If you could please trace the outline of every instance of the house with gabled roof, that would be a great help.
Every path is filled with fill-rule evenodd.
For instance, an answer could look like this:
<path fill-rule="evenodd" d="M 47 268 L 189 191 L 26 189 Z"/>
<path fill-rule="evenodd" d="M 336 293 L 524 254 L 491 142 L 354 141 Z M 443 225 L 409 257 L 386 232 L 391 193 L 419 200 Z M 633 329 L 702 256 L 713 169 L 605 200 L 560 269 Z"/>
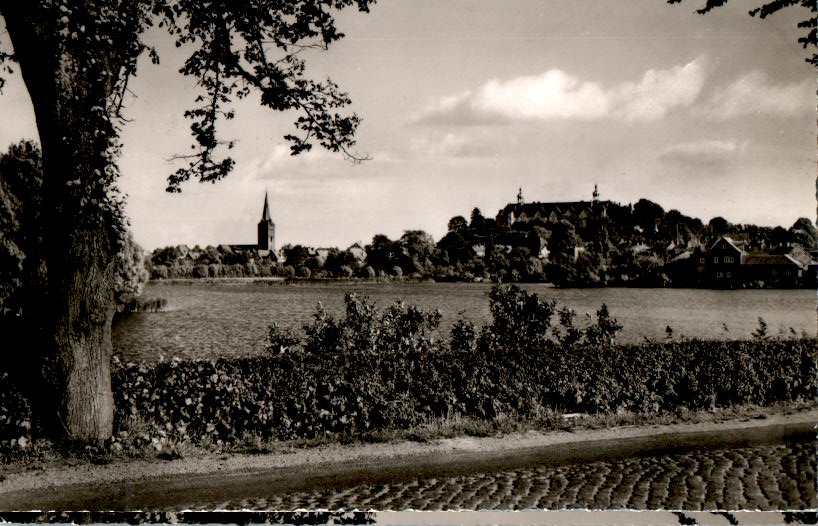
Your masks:
<path fill-rule="evenodd" d="M 728 236 L 723 236 L 716 240 L 704 254 L 705 262 L 705 280 L 712 286 L 719 288 L 733 288 L 741 284 L 740 270 L 742 260 L 746 255 L 744 248 Z"/>
<path fill-rule="evenodd" d="M 808 267 L 788 254 L 750 254 L 744 257 L 742 269 L 742 276 L 745 283 L 752 286 L 767 287 L 798 287 L 804 284 Z"/>
<path fill-rule="evenodd" d="M 804 251 L 797 251 L 792 254 L 771 254 L 755 251 L 749 251 L 745 243 L 728 236 L 722 236 L 706 251 L 690 257 L 694 258 L 698 257 L 700 264 L 697 268 L 698 277 L 697 282 L 703 285 L 720 288 L 731 288 L 744 286 L 757 287 L 802 287 L 814 281 L 810 272 L 810 264 L 815 264 Z M 693 265 L 689 265 L 692 274 Z"/>

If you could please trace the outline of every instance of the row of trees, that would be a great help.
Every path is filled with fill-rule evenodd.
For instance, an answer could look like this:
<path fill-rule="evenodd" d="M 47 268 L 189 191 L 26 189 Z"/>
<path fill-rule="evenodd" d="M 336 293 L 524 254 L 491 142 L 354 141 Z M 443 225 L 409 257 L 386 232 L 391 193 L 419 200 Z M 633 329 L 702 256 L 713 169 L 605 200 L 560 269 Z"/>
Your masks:
<path fill-rule="evenodd" d="M 634 206 L 606 202 L 593 205 L 589 216 L 581 219 L 568 216 L 552 220 L 530 219 L 510 223 L 498 213 L 498 218 L 487 218 L 475 207 L 469 219 L 457 215 L 448 222 L 448 232 L 437 242 L 424 230 L 408 230 L 396 240 L 377 233 L 365 247 L 354 245 L 346 249 L 315 249 L 298 244 L 282 246 L 277 257 L 223 245 L 216 247 L 168 247 L 154 251 L 147 263 L 152 277 L 157 279 L 177 278 L 280 276 L 290 278 L 346 278 L 407 277 L 440 281 L 492 280 L 506 282 L 551 282 L 561 286 L 637 285 L 646 286 L 671 286 L 673 274 L 665 272 L 665 264 L 683 252 L 704 250 L 723 235 L 731 235 L 742 240 L 747 250 L 775 253 L 792 253 L 797 250 L 807 257 L 818 249 L 818 231 L 808 219 L 800 218 L 790 228 L 732 224 L 719 216 L 706 223 L 675 210 L 665 211 L 659 204 L 641 198 Z"/>

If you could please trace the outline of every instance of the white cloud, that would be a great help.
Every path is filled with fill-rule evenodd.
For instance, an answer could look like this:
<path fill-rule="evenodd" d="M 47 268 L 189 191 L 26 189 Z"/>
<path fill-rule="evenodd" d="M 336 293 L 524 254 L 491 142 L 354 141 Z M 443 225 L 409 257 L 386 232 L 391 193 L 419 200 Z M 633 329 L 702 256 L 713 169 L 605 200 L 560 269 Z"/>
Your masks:
<path fill-rule="evenodd" d="M 314 149 L 295 156 L 291 155 L 289 144 L 279 143 L 268 153 L 266 157 L 258 158 L 251 166 L 250 170 L 254 173 L 262 177 L 270 177 L 283 171 L 302 170 L 306 169 L 313 170 L 338 159 L 322 148 L 314 148 Z"/>
<path fill-rule="evenodd" d="M 703 107 L 699 109 L 700 114 L 713 118 L 723 120 L 746 115 L 767 115 L 783 117 L 799 115 L 807 111 L 812 112 L 815 105 L 814 100 L 814 86 L 809 82 L 782 84 L 775 84 L 764 74 L 758 71 L 753 71 L 725 87 L 716 90 Z"/>
<path fill-rule="evenodd" d="M 659 119 L 674 109 L 691 105 L 697 99 L 705 80 L 704 58 L 698 58 L 685 65 L 663 70 L 648 70 L 638 82 L 628 82 L 606 88 L 598 82 L 585 81 L 558 69 L 552 69 L 536 76 L 523 76 L 503 81 L 494 78 L 476 89 L 441 98 L 428 107 L 417 120 L 421 122 L 438 122 L 462 124 L 504 121 L 570 119 L 593 120 L 604 118 L 615 118 L 630 121 L 643 121 Z"/>
<path fill-rule="evenodd" d="M 616 90 L 613 97 L 618 103 L 613 113 L 629 121 L 640 120 L 653 120 L 663 117 L 670 111 L 676 108 L 689 106 L 697 99 L 705 80 L 705 68 L 703 59 L 699 58 L 683 66 L 678 66 L 665 70 L 648 70 L 638 84 L 624 84 Z"/>
<path fill-rule="evenodd" d="M 478 112 L 498 114 L 510 119 L 558 119 L 562 118 L 593 119 L 603 116 L 609 112 L 610 99 L 597 83 L 583 82 L 557 69 L 552 69 L 538 76 L 520 77 L 503 82 L 495 79 L 491 80 L 482 86 L 470 101 L 471 108 Z"/>

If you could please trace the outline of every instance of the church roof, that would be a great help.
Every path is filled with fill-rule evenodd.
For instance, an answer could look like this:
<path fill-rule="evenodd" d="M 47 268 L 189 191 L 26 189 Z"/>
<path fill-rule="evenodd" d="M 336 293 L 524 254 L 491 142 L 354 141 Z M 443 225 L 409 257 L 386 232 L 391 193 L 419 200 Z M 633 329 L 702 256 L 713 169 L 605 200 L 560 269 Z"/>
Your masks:
<path fill-rule="evenodd" d="M 520 204 L 514 203 L 509 204 L 500 211 L 498 218 L 506 216 L 513 213 L 516 218 L 525 218 L 525 220 L 530 220 L 536 217 L 547 219 L 553 214 L 557 218 L 561 217 L 578 216 L 587 210 L 591 210 L 596 203 L 589 201 L 575 201 L 573 202 L 532 202 Z M 608 202 L 599 202 L 600 206 L 605 206 Z"/>
<path fill-rule="evenodd" d="M 261 221 L 264 222 L 270 221 L 272 223 L 271 218 L 269 210 L 268 200 L 268 196 L 266 191 L 265 193 L 265 198 L 263 208 Z"/>

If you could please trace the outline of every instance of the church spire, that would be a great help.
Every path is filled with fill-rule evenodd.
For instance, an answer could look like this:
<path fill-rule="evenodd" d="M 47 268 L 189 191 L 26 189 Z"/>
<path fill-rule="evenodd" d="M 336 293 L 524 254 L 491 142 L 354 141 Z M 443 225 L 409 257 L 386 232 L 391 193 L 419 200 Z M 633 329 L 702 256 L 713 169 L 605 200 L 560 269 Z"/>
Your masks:
<path fill-rule="evenodd" d="M 271 218 L 269 209 L 267 192 L 265 192 L 265 199 L 262 213 L 262 217 L 258 224 L 258 241 L 257 248 L 260 250 L 275 250 L 275 225 Z"/>
<path fill-rule="evenodd" d="M 265 192 L 265 198 L 263 208 L 262 216 L 261 220 L 264 221 L 268 221 L 270 220 L 270 216 L 268 202 L 268 196 L 266 190 Z"/>

